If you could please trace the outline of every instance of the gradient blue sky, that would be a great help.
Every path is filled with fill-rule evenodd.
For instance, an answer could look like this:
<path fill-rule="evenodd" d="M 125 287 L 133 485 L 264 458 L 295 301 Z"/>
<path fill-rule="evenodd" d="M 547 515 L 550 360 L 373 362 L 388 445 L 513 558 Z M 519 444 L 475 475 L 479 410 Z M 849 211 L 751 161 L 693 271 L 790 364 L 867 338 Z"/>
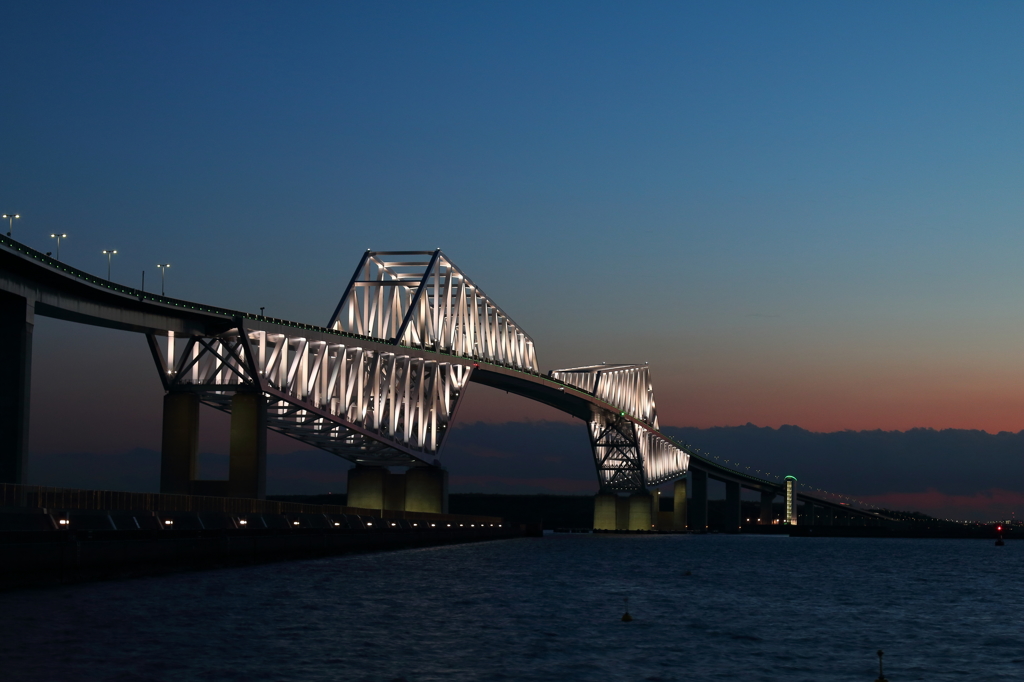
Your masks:
<path fill-rule="evenodd" d="M 1024 268 L 1024 5 L 1017 2 L 806 2 L 228 3 L 48 2 L 5 4 L 0 61 L 0 210 L 23 213 L 14 236 L 44 251 L 54 229 L 69 233 L 61 254 L 72 264 L 103 275 L 102 248 L 117 248 L 113 279 L 135 285 L 144 269 L 152 289 L 158 261 L 170 261 L 168 294 L 310 322 L 325 323 L 363 249 L 443 249 L 535 338 L 543 369 L 595 362 L 651 362 L 663 425 L 795 424 L 811 430 L 941 428 L 1024 430 Z M 36 339 L 33 447 L 51 451 L 151 446 L 160 393 L 141 338 L 42 321 Z M 477 394 L 462 416 L 470 420 L 558 419 L 556 414 L 476 388 Z M 55 405 L 71 406 L 84 430 L 44 428 L 38 416 Z M 94 395 L 122 396 L 113 409 Z"/>

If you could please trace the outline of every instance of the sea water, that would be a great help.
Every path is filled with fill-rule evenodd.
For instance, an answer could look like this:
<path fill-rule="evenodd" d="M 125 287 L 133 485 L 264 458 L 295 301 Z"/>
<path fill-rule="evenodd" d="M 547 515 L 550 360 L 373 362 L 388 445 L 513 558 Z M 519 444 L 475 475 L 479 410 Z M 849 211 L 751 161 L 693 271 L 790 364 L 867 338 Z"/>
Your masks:
<path fill-rule="evenodd" d="M 793 539 L 787 537 L 573 534 L 355 555 L 4 593 L 0 594 L 0 680 L 245 680 L 322 681 L 603 680 L 873 681 L 878 675 L 877 649 L 884 650 L 885 675 L 891 682 L 958 680 L 1024 680 L 1024 542 L 1010 542 L 1002 548 L 987 540 Z M 622 621 L 627 599 L 632 622 Z"/>

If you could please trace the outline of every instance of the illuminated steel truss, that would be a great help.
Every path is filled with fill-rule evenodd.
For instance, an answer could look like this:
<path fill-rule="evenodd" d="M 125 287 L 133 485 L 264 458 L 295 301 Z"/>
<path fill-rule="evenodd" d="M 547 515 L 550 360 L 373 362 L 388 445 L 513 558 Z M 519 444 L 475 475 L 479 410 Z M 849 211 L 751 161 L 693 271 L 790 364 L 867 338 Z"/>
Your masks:
<path fill-rule="evenodd" d="M 333 329 L 403 346 L 453 354 L 535 374 L 539 373 L 533 340 L 440 251 L 380 252 L 366 251 L 327 326 Z"/>
<path fill-rule="evenodd" d="M 685 474 L 689 465 L 689 453 L 675 445 L 658 432 L 658 421 L 648 365 L 598 365 L 550 371 L 551 378 L 586 392 L 609 404 L 613 410 L 597 410 L 587 424 L 601 488 L 610 491 L 633 491 L 664 482 Z"/>
<path fill-rule="evenodd" d="M 659 429 L 649 368 L 647 365 L 609 365 L 603 364 L 583 367 L 550 371 L 550 376 L 557 380 L 580 389 L 610 404 L 634 418 L 642 421 L 655 429 Z"/>
<path fill-rule="evenodd" d="M 433 461 L 441 447 L 472 367 L 401 353 L 366 349 L 344 337 L 264 323 L 251 326 L 241 317 L 234 328 L 212 337 L 193 336 L 177 339 L 171 331 L 167 337 L 147 336 L 167 389 L 198 392 L 202 403 L 230 412 L 232 394 L 241 391 L 261 392 L 267 399 L 267 427 L 357 463 L 383 465 L 410 465 Z"/>
<path fill-rule="evenodd" d="M 256 391 L 267 398 L 267 427 L 356 463 L 378 465 L 436 464 L 464 388 L 476 364 L 486 362 L 533 375 L 532 381 L 541 382 L 533 340 L 439 250 L 414 252 L 365 252 L 326 329 L 236 315 L 219 334 L 185 336 L 147 334 L 166 391 L 194 391 L 205 404 L 230 413 L 233 394 Z M 690 455 L 660 434 L 649 370 L 646 365 L 603 365 L 552 371 L 550 377 L 596 397 L 588 426 L 601 486 L 604 490 L 639 490 L 685 474 Z"/>

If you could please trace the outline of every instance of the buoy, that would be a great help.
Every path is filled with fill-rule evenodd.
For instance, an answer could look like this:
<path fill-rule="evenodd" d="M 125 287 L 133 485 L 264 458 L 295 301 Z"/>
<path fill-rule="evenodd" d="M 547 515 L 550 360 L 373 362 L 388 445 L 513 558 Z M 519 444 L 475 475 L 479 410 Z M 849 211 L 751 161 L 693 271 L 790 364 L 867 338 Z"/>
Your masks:
<path fill-rule="evenodd" d="M 999 537 L 995 543 L 996 546 L 1003 546 L 1006 544 L 1005 543 L 1002 537 Z"/>
<path fill-rule="evenodd" d="M 884 653 L 882 650 L 878 650 L 877 655 L 879 659 L 879 676 L 875 682 L 888 682 L 883 673 L 882 660 Z"/>
<path fill-rule="evenodd" d="M 624 622 L 631 622 L 633 619 L 628 610 L 628 598 L 625 598 L 625 612 L 621 619 L 623 623 Z"/>

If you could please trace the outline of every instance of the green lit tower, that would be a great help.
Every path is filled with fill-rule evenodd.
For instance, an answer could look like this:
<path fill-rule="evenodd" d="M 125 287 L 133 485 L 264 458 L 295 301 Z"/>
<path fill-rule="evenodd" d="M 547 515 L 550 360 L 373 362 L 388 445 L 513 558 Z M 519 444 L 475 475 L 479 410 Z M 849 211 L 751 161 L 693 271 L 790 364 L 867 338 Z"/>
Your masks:
<path fill-rule="evenodd" d="M 795 487 L 797 483 L 796 477 L 789 475 L 785 477 L 785 511 L 784 524 L 791 525 L 797 525 L 797 497 Z"/>

